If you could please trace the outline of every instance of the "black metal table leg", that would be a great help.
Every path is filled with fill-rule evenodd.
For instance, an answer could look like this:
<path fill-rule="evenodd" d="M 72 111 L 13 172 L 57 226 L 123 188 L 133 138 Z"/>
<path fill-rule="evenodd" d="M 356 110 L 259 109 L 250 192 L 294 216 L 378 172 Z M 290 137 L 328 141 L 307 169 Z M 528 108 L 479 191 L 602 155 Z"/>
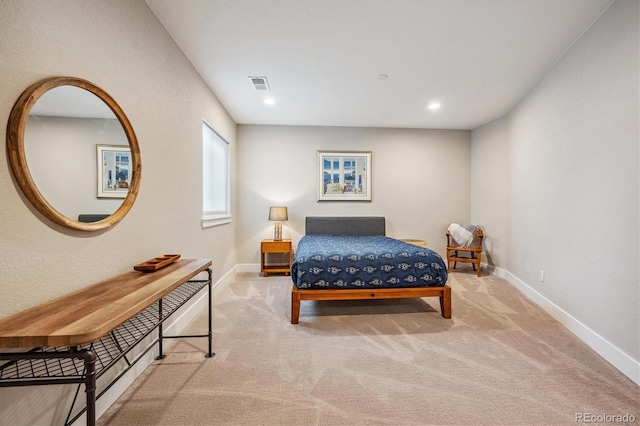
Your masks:
<path fill-rule="evenodd" d="M 96 402 L 96 371 L 95 367 L 96 359 L 96 354 L 90 350 L 81 351 L 81 356 L 84 361 L 86 370 L 85 384 L 86 400 L 86 424 L 89 426 L 95 426 L 96 420 L 96 412 L 95 408 Z"/>
<path fill-rule="evenodd" d="M 210 358 L 216 355 L 212 351 L 212 272 L 211 268 L 207 268 L 208 278 L 208 351 L 205 357 Z"/>
<path fill-rule="evenodd" d="M 159 334 L 158 336 L 159 354 L 155 359 L 158 360 L 166 358 L 166 355 L 163 354 L 163 324 L 162 319 L 163 299 L 161 298 L 158 302 L 158 319 L 159 323 L 160 323 L 158 328 Z"/>

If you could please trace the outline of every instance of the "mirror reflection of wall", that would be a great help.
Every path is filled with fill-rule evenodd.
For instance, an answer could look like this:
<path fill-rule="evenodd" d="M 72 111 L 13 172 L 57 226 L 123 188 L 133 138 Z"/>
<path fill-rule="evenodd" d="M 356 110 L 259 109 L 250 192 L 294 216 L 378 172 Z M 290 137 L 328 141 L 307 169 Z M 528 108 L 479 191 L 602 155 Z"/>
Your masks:
<path fill-rule="evenodd" d="M 97 166 L 96 145 L 116 145 L 128 148 L 128 140 L 120 123 L 105 103 L 93 94 L 83 89 L 71 86 L 61 86 L 48 92 L 37 101 L 32 110 L 25 129 L 25 152 L 31 175 L 40 192 L 56 210 L 70 218 L 77 219 L 79 214 L 111 214 L 121 205 L 123 198 L 97 198 Z"/>
<path fill-rule="evenodd" d="M 11 169 L 24 195 L 38 211 L 48 219 L 61 226 L 72 229 L 91 232 L 105 230 L 119 223 L 133 206 L 140 188 L 141 172 L 141 162 L 139 146 L 132 126 L 121 107 L 107 92 L 89 81 L 75 77 L 55 76 L 42 79 L 32 84 L 20 95 L 9 115 L 6 137 L 7 155 Z M 110 149 L 117 154 L 112 173 L 118 175 L 117 187 L 99 187 L 98 169 L 109 170 L 108 159 L 97 164 L 98 147 L 104 150 Z"/>

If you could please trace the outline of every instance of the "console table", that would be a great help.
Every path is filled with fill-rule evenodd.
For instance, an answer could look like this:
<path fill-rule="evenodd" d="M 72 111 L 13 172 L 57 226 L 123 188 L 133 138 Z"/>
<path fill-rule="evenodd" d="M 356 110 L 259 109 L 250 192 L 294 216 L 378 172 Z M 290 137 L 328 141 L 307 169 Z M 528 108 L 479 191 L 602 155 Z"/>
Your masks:
<path fill-rule="evenodd" d="M 77 384 L 78 388 L 64 424 L 70 425 L 86 412 L 87 425 L 95 425 L 95 402 L 139 360 L 158 344 L 158 359 L 164 358 L 163 340 L 169 338 L 208 337 L 208 350 L 205 356 L 212 358 L 212 311 L 211 291 L 212 287 L 211 259 L 181 259 L 157 271 L 149 273 L 134 271 L 128 272 L 18 313 L 0 320 L 0 349 L 21 348 L 22 352 L 0 352 L 0 387 L 60 384 Z M 208 286 L 208 311 L 209 319 L 208 334 L 169 336 L 163 334 L 162 324 L 168 317 L 206 286 Z M 119 361 L 124 361 L 123 369 L 97 394 L 96 380 Z M 86 407 L 73 413 L 81 384 L 85 385 Z M 209 278 L 202 280 L 193 278 L 205 271 Z M 131 360 L 127 356 L 134 348 L 138 348 Z M 150 339 L 146 346 L 139 344 Z M 157 329 L 157 336 L 149 336 Z"/>

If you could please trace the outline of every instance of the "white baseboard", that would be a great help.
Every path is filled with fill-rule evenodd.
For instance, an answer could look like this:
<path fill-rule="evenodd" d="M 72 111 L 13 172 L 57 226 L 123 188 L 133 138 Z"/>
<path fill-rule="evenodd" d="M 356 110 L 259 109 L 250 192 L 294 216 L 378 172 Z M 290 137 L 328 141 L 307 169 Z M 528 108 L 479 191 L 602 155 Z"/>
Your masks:
<path fill-rule="evenodd" d="M 616 368 L 637 384 L 640 385 L 640 362 L 631 357 L 577 319 L 509 272 L 500 268 L 494 268 L 497 272 L 496 275 L 503 277 L 518 289 L 528 298 L 539 306 L 595 351 Z"/>
<path fill-rule="evenodd" d="M 485 263 L 481 263 L 481 269 L 490 275 L 494 275 L 506 279 L 506 275 L 507 271 L 501 268 L 490 265 Z"/>
<path fill-rule="evenodd" d="M 237 264 L 235 268 L 237 273 L 247 273 L 245 272 L 252 273 L 260 273 L 260 264 Z"/>

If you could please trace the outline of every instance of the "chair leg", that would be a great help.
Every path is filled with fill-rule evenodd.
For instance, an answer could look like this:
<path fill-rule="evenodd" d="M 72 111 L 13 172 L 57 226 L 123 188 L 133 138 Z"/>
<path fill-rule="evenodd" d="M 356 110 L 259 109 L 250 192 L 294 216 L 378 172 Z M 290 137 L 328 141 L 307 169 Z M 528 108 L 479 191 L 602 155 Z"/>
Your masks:
<path fill-rule="evenodd" d="M 481 275 L 481 262 L 482 252 L 471 252 L 470 257 L 465 259 L 464 263 L 471 263 L 473 271 L 477 272 L 477 276 L 480 277 Z M 447 249 L 446 254 L 446 262 L 447 272 L 451 272 L 451 270 L 457 268 L 457 261 L 451 259 L 460 257 L 458 250 L 451 250 Z M 453 261 L 453 267 L 450 265 Z"/>

